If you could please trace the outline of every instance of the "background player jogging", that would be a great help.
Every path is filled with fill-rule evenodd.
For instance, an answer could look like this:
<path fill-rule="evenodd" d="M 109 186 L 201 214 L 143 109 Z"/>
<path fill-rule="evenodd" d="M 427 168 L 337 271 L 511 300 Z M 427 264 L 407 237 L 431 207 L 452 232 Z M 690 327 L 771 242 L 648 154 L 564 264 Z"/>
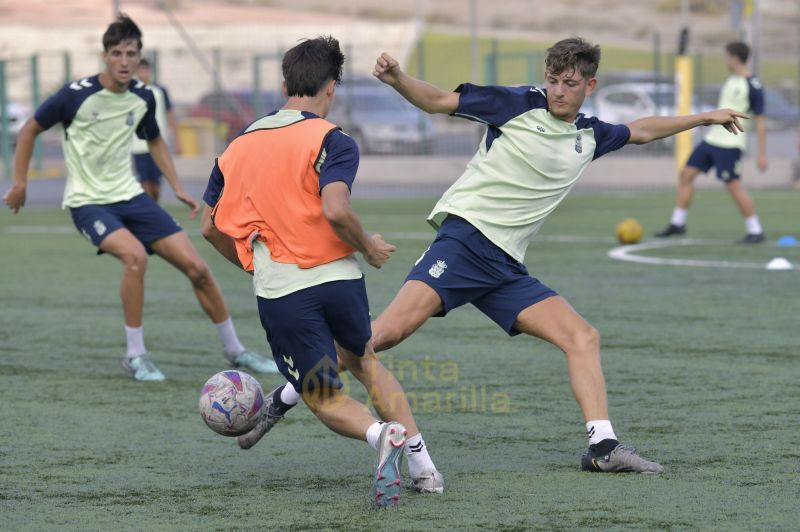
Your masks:
<path fill-rule="evenodd" d="M 439 231 L 434 241 L 418 260 L 395 298 L 373 324 L 373 339 L 376 351 L 387 349 L 409 336 L 431 316 L 439 316 L 470 302 L 511 336 L 523 333 L 545 339 L 565 352 L 571 387 L 585 418 L 590 446 L 581 461 L 582 468 L 590 471 L 660 473 L 663 466 L 640 457 L 633 449 L 620 444 L 609 420 L 605 384 L 600 359 L 600 334 L 577 313 L 565 299 L 528 273 L 523 262 L 528 245 L 549 214 L 553 212 L 591 161 L 628 143 L 642 144 L 702 125 L 721 124 L 732 133 L 743 130 L 738 118 L 747 116 L 727 109 L 683 117 L 648 117 L 626 125 L 612 125 L 579 113 L 583 100 L 594 91 L 601 49 L 577 37 L 558 41 L 546 54 L 545 88 L 461 85 L 452 93 L 405 75 L 394 58 L 385 53 L 378 58 L 373 74 L 423 111 L 458 116 L 486 124 L 487 130 L 478 150 L 459 179 L 443 194 L 427 220 Z"/>

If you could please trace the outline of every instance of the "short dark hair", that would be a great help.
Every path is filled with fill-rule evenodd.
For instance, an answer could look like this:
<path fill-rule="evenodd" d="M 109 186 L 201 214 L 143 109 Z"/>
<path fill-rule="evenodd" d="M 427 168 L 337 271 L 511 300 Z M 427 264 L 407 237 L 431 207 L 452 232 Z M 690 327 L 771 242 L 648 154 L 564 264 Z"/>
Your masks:
<path fill-rule="evenodd" d="M 746 43 L 739 41 L 735 41 L 727 44 L 725 47 L 726 52 L 731 55 L 739 59 L 742 63 L 746 63 L 748 58 L 750 54 L 750 47 Z"/>
<path fill-rule="evenodd" d="M 330 36 L 320 36 L 314 39 L 305 40 L 292 48 L 284 54 L 282 62 L 282 72 L 286 82 L 287 96 L 315 96 L 329 80 L 334 80 L 338 85 L 341 81 L 342 69 L 345 58 L 340 49 L 338 40 Z"/>
<path fill-rule="evenodd" d="M 142 46 L 142 34 L 140 29 L 131 18 L 124 14 L 120 13 L 114 22 L 109 25 L 103 36 L 102 41 L 105 52 L 111 48 L 127 40 L 136 40 L 138 43 L 138 49 L 141 50 Z"/>
<path fill-rule="evenodd" d="M 150 68 L 150 64 L 149 60 L 143 57 L 140 60 L 137 68 Z"/>
<path fill-rule="evenodd" d="M 546 71 L 557 75 L 570 70 L 578 70 L 584 78 L 593 78 L 596 74 L 600 62 L 601 50 L 599 45 L 594 45 L 579 37 L 571 37 L 557 42 L 551 48 L 547 49 L 545 61 Z"/>

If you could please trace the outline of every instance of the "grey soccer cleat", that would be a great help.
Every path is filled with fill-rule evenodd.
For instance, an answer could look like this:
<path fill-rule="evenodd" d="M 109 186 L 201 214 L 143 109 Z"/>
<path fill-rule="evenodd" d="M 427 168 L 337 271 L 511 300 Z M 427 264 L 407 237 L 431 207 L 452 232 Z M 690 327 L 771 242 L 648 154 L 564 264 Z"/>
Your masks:
<path fill-rule="evenodd" d="M 412 488 L 419 493 L 436 493 L 441 494 L 444 490 L 444 482 L 443 475 L 436 469 L 423 471 L 418 477 L 412 478 Z"/>
<path fill-rule="evenodd" d="M 395 507 L 399 503 L 401 487 L 401 482 L 399 462 L 403 455 L 407 431 L 403 425 L 397 422 L 388 422 L 383 425 L 378 442 L 378 457 L 373 488 L 373 499 L 376 506 L 380 508 Z"/>
<path fill-rule="evenodd" d="M 276 424 L 284 417 L 275 407 L 273 397 L 275 393 L 282 389 L 285 385 L 281 385 L 266 396 L 262 410 L 261 418 L 254 428 L 248 432 L 236 438 L 237 443 L 241 449 L 249 449 L 255 445 Z"/>
<path fill-rule="evenodd" d="M 616 473 L 623 472 L 634 472 L 650 474 L 659 474 L 663 472 L 664 468 L 658 463 L 646 460 L 637 454 L 634 448 L 619 444 L 615 448 L 605 455 L 595 455 L 590 449 L 582 456 L 581 463 L 581 468 L 586 471 Z"/>

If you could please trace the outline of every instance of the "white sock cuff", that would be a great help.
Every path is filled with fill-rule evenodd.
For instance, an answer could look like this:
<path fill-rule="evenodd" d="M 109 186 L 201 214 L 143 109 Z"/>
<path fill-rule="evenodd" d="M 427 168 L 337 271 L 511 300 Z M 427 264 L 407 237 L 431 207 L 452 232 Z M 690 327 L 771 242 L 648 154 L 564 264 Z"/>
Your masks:
<path fill-rule="evenodd" d="M 299 402 L 300 396 L 291 384 L 287 383 L 283 388 L 280 393 L 280 398 L 283 403 L 287 405 L 294 405 Z"/>
<path fill-rule="evenodd" d="M 237 356 L 242 353 L 245 349 L 239 340 L 231 318 L 230 316 L 228 319 L 222 322 L 214 324 L 221 342 L 222 342 L 225 353 L 230 356 Z"/>
<path fill-rule="evenodd" d="M 688 217 L 688 210 L 676 207 L 675 207 L 673 211 L 672 216 L 670 222 L 673 225 L 677 226 L 681 226 L 685 225 Z"/>
<path fill-rule="evenodd" d="M 420 432 L 418 434 L 412 437 L 407 438 L 405 447 L 404 448 L 404 454 L 407 456 L 413 453 L 417 453 L 425 449 L 425 443 Z"/>
<path fill-rule="evenodd" d="M 146 354 L 143 337 L 143 326 L 135 327 L 130 327 L 126 325 L 125 327 L 127 347 L 126 357 L 129 359 Z"/>
<path fill-rule="evenodd" d="M 366 436 L 367 443 L 375 449 L 377 450 L 378 446 L 378 442 L 382 428 L 383 422 L 381 421 L 376 421 L 367 429 Z"/>
<path fill-rule="evenodd" d="M 598 443 L 606 439 L 617 439 L 611 424 L 610 420 L 592 420 L 586 423 L 586 428 L 589 438 L 590 445 Z"/>

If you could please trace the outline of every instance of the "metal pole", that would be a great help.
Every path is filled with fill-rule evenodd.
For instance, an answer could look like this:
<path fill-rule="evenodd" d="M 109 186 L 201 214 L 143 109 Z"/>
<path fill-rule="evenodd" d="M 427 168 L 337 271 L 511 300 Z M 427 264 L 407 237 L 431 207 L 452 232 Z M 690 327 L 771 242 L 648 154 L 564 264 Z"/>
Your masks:
<path fill-rule="evenodd" d="M 753 33 L 752 37 L 753 59 L 753 74 L 760 77 L 760 53 L 761 31 L 761 4 L 760 0 L 753 0 L 753 27 L 752 31 Z"/>
<path fill-rule="evenodd" d="M 470 21 L 470 52 L 471 72 L 470 76 L 473 83 L 478 83 L 478 73 L 479 61 L 478 57 L 479 53 L 478 46 L 478 29 L 477 20 L 478 16 L 477 11 L 477 0 L 470 0 Z"/>
<path fill-rule="evenodd" d="M 2 154 L 3 161 L 4 177 L 10 180 L 12 168 L 11 161 L 11 143 L 8 126 L 7 105 L 8 104 L 6 90 L 6 61 L 0 59 L 0 147 Z"/>
<path fill-rule="evenodd" d="M 64 50 L 63 55 L 63 62 L 64 80 L 64 84 L 70 83 L 72 79 L 71 70 L 71 57 L 70 52 Z"/>
<path fill-rule="evenodd" d="M 112 17 L 115 18 L 119 15 L 120 11 L 120 0 L 112 0 L 112 8 L 113 12 L 112 13 Z"/>
<path fill-rule="evenodd" d="M 32 98 L 33 110 L 38 109 L 40 103 L 40 88 L 38 55 L 34 54 L 30 59 Z M 34 167 L 37 171 L 41 171 L 42 167 L 42 147 L 39 138 L 37 137 L 34 144 Z"/>

